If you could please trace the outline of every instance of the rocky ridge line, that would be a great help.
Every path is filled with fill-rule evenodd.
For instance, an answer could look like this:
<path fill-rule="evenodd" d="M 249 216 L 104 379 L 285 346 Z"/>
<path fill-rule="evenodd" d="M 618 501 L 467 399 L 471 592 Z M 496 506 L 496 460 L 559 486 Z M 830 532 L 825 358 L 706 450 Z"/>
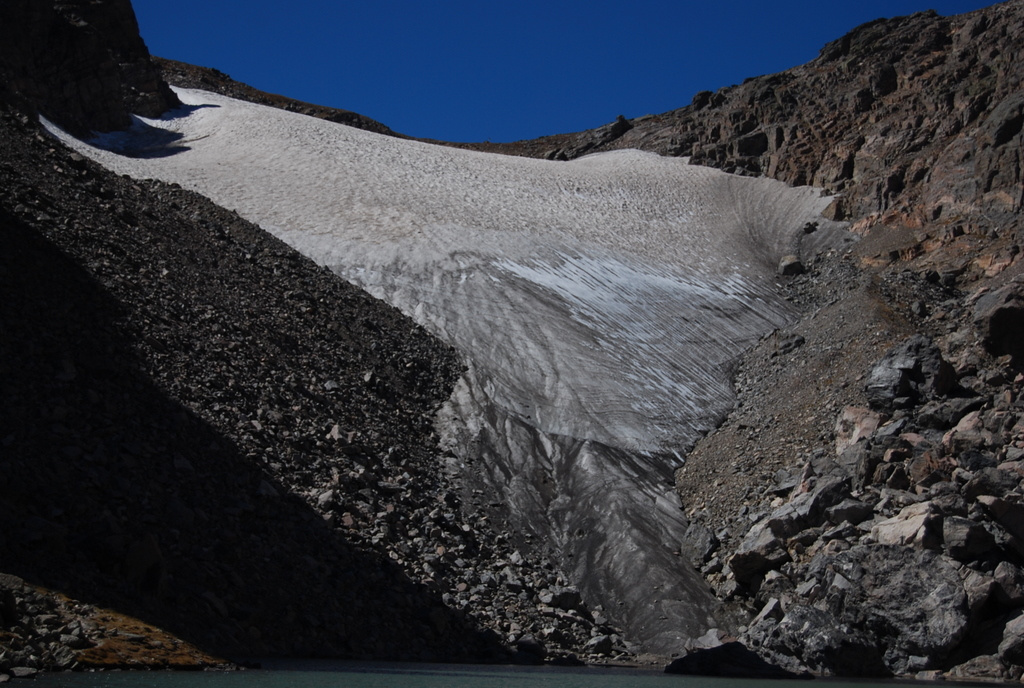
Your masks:
<path fill-rule="evenodd" d="M 1020 136 L 1024 120 L 1021 61 L 1024 39 L 1024 2 L 1013 0 L 981 10 L 946 18 L 931 12 L 869 22 L 824 47 L 817 59 L 784 72 L 748 79 L 742 84 L 694 95 L 691 105 L 665 113 L 621 121 L 594 130 L 507 144 L 478 144 L 489 151 L 568 160 L 590 152 L 633 147 L 666 155 L 688 157 L 691 163 L 717 167 L 738 174 L 766 175 L 794 185 L 814 185 L 837 197 L 830 212 L 833 218 L 851 220 L 859 231 L 878 225 L 932 230 L 936 239 L 966 233 L 985 233 L 1017 222 L 1021 205 Z"/>

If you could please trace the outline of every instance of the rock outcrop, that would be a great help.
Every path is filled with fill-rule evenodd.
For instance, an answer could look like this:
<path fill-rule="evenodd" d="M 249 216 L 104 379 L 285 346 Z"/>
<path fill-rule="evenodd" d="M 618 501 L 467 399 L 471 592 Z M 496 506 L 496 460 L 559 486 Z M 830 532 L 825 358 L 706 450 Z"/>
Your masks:
<path fill-rule="evenodd" d="M 665 113 L 635 118 L 616 128 L 618 136 L 608 137 L 609 127 L 515 143 L 480 145 L 486 150 L 560 159 L 602 150 L 634 148 L 690 158 L 691 163 L 717 167 L 740 174 L 766 175 L 796 185 L 815 185 L 836 196 L 830 215 L 836 219 L 849 219 L 862 227 L 880 224 L 935 228 L 934 240 L 949 240 L 956 234 L 997 231 L 1021 209 L 1021 133 L 1024 123 L 1021 64 L 1024 41 L 1024 5 L 1015 0 L 967 14 L 946 18 L 931 12 L 869 22 L 824 47 L 817 59 L 784 72 L 748 79 L 742 84 L 696 94 L 689 106 Z"/>
<path fill-rule="evenodd" d="M 217 93 L 237 99 L 275 107 L 386 135 L 405 138 L 385 125 L 370 118 L 355 112 L 298 101 L 281 95 L 262 92 L 246 84 L 236 81 L 217 69 L 191 65 L 167 59 L 156 57 L 154 61 L 164 78 L 174 86 L 198 89 Z"/>
<path fill-rule="evenodd" d="M 76 134 L 123 129 L 131 123 L 131 113 L 154 118 L 179 103 L 154 64 L 140 35 L 130 0 L 42 2 L 38 0 L 6 0 L 0 7 L 0 95 L 19 104 L 22 108 L 38 112 Z"/>

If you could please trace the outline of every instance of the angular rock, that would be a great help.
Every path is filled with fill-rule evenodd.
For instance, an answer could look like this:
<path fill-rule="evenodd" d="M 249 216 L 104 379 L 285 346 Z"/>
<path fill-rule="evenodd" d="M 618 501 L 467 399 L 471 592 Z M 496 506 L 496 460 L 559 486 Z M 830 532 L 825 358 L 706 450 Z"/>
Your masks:
<path fill-rule="evenodd" d="M 845 676 L 889 676 L 891 672 L 884 662 L 879 646 L 866 634 L 854 630 L 826 611 L 805 605 L 794 605 L 787 612 L 781 622 L 764 634 L 761 648 L 768 661 L 783 662 L 785 657 L 795 657 L 803 665 L 815 672 Z"/>
<path fill-rule="evenodd" d="M 983 344 L 990 353 L 996 356 L 1009 355 L 1018 360 L 1024 355 L 1024 285 L 1013 283 L 982 296 L 975 302 L 973 316 L 975 325 L 979 332 Z"/>
<path fill-rule="evenodd" d="M 888 351 L 884 357 L 873 367 L 869 375 L 865 390 L 871 408 L 888 411 L 949 393 L 956 384 L 956 374 L 954 369 L 942 356 L 941 352 L 929 337 L 922 335 L 915 335 Z"/>
<path fill-rule="evenodd" d="M 963 581 L 963 586 L 967 597 L 970 614 L 973 618 L 981 611 L 995 593 L 997 585 L 993 578 L 974 570 L 966 569 L 966 574 Z"/>
<path fill-rule="evenodd" d="M 690 560 L 694 567 L 699 568 L 708 562 L 719 545 L 718 539 L 711 530 L 702 524 L 694 521 L 689 524 L 684 535 L 683 549 L 689 553 Z"/>
<path fill-rule="evenodd" d="M 785 255 L 780 261 L 778 268 L 778 273 L 783 276 L 793 276 L 805 273 L 805 266 L 797 255 Z"/>
<path fill-rule="evenodd" d="M 967 631 L 969 619 L 967 597 L 955 562 L 933 551 L 912 549 L 901 546 L 867 546 L 859 545 L 835 556 L 831 567 L 853 584 L 845 590 L 828 592 L 825 602 L 839 620 L 856 628 L 872 628 L 874 638 L 883 650 L 885 663 L 893 673 L 901 674 L 940 667 L 952 649 L 958 645 Z"/>
<path fill-rule="evenodd" d="M 749 583 L 771 569 L 775 569 L 791 559 L 780 536 L 776 531 L 776 522 L 766 520 L 754 526 L 748 533 L 737 550 L 729 560 L 728 564 L 738 582 Z"/>
<path fill-rule="evenodd" d="M 988 495 L 977 496 L 977 501 L 984 507 L 989 514 L 1019 542 L 1024 543 L 1024 505 L 1007 501 L 1000 498 Z"/>
<path fill-rule="evenodd" d="M 995 545 L 995 540 L 991 533 L 981 524 L 962 517 L 948 516 L 943 520 L 942 529 L 942 538 L 949 556 L 960 561 L 971 561 L 990 551 Z"/>
<path fill-rule="evenodd" d="M 852 406 L 848 406 L 843 409 L 835 424 L 836 446 L 836 454 L 841 455 L 847 448 L 852 446 L 862 439 L 869 438 L 885 420 L 880 413 L 867 408 Z"/>
<path fill-rule="evenodd" d="M 1006 666 L 998 655 L 980 655 L 954 667 L 947 672 L 949 677 L 956 679 L 1008 679 L 1010 676 Z"/>
<path fill-rule="evenodd" d="M 965 484 L 962 491 L 965 499 L 972 500 L 981 495 L 989 495 L 997 497 L 1004 497 L 1018 486 L 1020 479 L 1019 475 L 995 468 L 983 468 L 974 473 L 974 477 Z"/>
<path fill-rule="evenodd" d="M 905 507 L 895 516 L 875 524 L 871 532 L 873 539 L 881 545 L 907 545 L 925 549 L 936 549 L 942 545 L 942 516 L 929 501 Z"/>
<path fill-rule="evenodd" d="M 672 674 L 757 679 L 790 679 L 801 678 L 801 675 L 768 662 L 739 642 L 733 641 L 712 648 L 698 649 L 672 661 L 665 669 L 665 673 Z"/>
<path fill-rule="evenodd" d="M 1024 665 L 1024 614 L 1019 614 L 1011 619 L 1006 625 L 1003 632 L 1003 637 L 999 645 L 998 653 L 1001 660 L 1008 664 Z"/>
<path fill-rule="evenodd" d="M 1016 607 L 1024 605 L 1024 570 L 1008 561 L 1001 561 L 997 566 L 993 574 L 993 579 L 996 585 L 996 595 L 999 602 L 1007 607 Z"/>
<path fill-rule="evenodd" d="M 826 513 L 828 520 L 832 523 L 839 524 L 844 522 L 848 522 L 855 525 L 864 521 L 873 516 L 874 511 L 873 506 L 852 498 L 847 498 L 838 504 L 827 509 Z"/>
<path fill-rule="evenodd" d="M 549 589 L 541 591 L 539 598 L 542 603 L 558 609 L 567 610 L 573 610 L 581 608 L 583 603 L 579 590 L 574 587 L 555 586 Z"/>
<path fill-rule="evenodd" d="M 607 655 L 612 653 L 614 647 L 614 643 L 611 637 L 607 635 L 599 635 L 592 638 L 585 643 L 584 650 L 590 653 L 602 655 Z"/>

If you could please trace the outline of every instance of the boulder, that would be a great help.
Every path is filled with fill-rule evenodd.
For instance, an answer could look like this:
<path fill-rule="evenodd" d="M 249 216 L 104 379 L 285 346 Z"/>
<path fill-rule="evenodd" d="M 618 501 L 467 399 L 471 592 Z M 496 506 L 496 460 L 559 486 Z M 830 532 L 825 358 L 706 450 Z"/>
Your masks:
<path fill-rule="evenodd" d="M 744 583 L 750 583 L 769 570 L 775 569 L 791 559 L 782 539 L 784 530 L 780 525 L 780 522 L 767 519 L 753 526 L 728 563 L 737 581 Z"/>
<path fill-rule="evenodd" d="M 1024 571 L 1019 567 L 1007 561 L 1001 561 L 997 566 L 993 574 L 993 579 L 996 585 L 996 595 L 1001 604 L 1008 607 L 1018 607 L 1024 604 Z"/>
<path fill-rule="evenodd" d="M 567 611 L 581 608 L 583 604 L 581 595 L 577 588 L 573 587 L 553 586 L 554 587 L 540 591 L 539 598 L 542 603 L 558 609 Z"/>
<path fill-rule="evenodd" d="M 805 267 L 797 255 L 785 255 L 780 261 L 778 267 L 778 273 L 783 276 L 793 276 L 805 273 Z"/>
<path fill-rule="evenodd" d="M 702 524 L 695 521 L 690 523 L 683 537 L 683 550 L 689 553 L 690 561 L 695 568 L 699 568 L 708 562 L 719 545 L 718 539 L 711 530 Z"/>
<path fill-rule="evenodd" d="M 977 502 L 983 506 L 992 518 L 998 522 L 1003 528 L 1019 542 L 1024 543 L 1024 505 L 1013 503 L 991 495 L 982 495 L 977 497 Z"/>
<path fill-rule="evenodd" d="M 952 366 L 942 357 L 941 352 L 929 336 L 917 334 L 889 350 L 881 360 L 870 371 L 865 391 L 872 408 L 885 411 L 906 407 L 931 398 L 944 395 L 956 386 L 956 373 Z"/>
<path fill-rule="evenodd" d="M 963 585 L 968 601 L 968 607 L 972 617 L 976 616 L 985 606 L 995 593 L 997 585 L 993 578 L 977 571 L 965 568 L 965 573 Z"/>
<path fill-rule="evenodd" d="M 739 642 L 733 641 L 714 647 L 695 650 L 682 657 L 678 658 L 666 667 L 665 673 L 674 674 L 760 679 L 766 678 L 777 679 L 787 679 L 802 678 L 803 676 L 768 662 Z"/>
<path fill-rule="evenodd" d="M 852 406 L 846 406 L 837 419 L 835 427 L 836 445 L 836 454 L 841 456 L 847 448 L 852 446 L 862 439 L 867 439 L 875 432 L 884 421 L 884 417 L 879 413 L 867 408 Z"/>
<path fill-rule="evenodd" d="M 875 524 L 872 528 L 871 534 L 875 541 L 883 545 L 906 545 L 927 549 L 937 549 L 942 543 L 942 516 L 930 502 L 923 502 L 905 507 L 895 516 Z"/>
<path fill-rule="evenodd" d="M 785 658 L 794 658 L 813 672 L 843 676 L 887 676 L 891 674 L 884 662 L 879 646 L 867 634 L 859 632 L 844 624 L 829 612 L 806 605 L 793 605 L 776 626 L 767 620 L 750 632 L 762 638 L 761 648 L 765 657 L 770 661 L 785 662 Z"/>
<path fill-rule="evenodd" d="M 871 629 L 872 636 L 882 650 L 886 666 L 895 674 L 939 668 L 964 637 L 969 623 L 968 601 L 959 573 L 959 564 L 933 551 L 881 545 L 869 546 L 859 545 L 835 556 L 830 566 L 850 584 L 841 588 L 830 586 L 823 602 L 839 621 L 855 628 Z"/>
<path fill-rule="evenodd" d="M 873 506 L 852 498 L 847 498 L 838 504 L 827 509 L 826 516 L 831 523 L 839 524 L 844 522 L 848 522 L 855 525 L 864 521 L 873 516 Z"/>
<path fill-rule="evenodd" d="M 999 497 L 1003 497 L 1016 488 L 1020 480 L 1019 476 L 1013 473 L 995 468 L 983 468 L 974 473 L 974 476 L 963 486 L 963 494 L 966 499 L 971 500 L 981 495 L 989 495 Z"/>
<path fill-rule="evenodd" d="M 985 403 L 985 397 L 971 397 L 934 400 L 928 402 L 921 407 L 917 415 L 917 421 L 920 427 L 944 430 L 956 425 L 967 413 L 980 409 Z"/>
<path fill-rule="evenodd" d="M 949 677 L 956 679 L 1006 679 L 1010 678 L 1007 668 L 998 655 L 980 655 L 954 667 L 947 672 Z"/>
<path fill-rule="evenodd" d="M 960 561 L 971 561 L 988 552 L 995 546 L 995 539 L 989 531 L 981 524 L 959 516 L 953 516 L 944 518 L 942 526 L 942 537 L 946 550 L 950 557 Z"/>
<path fill-rule="evenodd" d="M 998 652 L 1000 659 L 1008 664 L 1024 665 L 1024 612 L 1012 618 L 1006 625 L 1003 632 L 1003 637 L 999 645 Z"/>
<path fill-rule="evenodd" d="M 613 639 L 608 635 L 599 635 L 591 638 L 584 644 L 584 650 L 589 653 L 601 655 L 607 655 L 612 653 L 614 645 Z"/>
<path fill-rule="evenodd" d="M 982 343 L 991 354 L 998 356 L 1008 354 L 1019 361 L 1024 351 L 1024 285 L 1012 283 L 982 296 L 974 304 L 974 323 L 981 337 Z"/>

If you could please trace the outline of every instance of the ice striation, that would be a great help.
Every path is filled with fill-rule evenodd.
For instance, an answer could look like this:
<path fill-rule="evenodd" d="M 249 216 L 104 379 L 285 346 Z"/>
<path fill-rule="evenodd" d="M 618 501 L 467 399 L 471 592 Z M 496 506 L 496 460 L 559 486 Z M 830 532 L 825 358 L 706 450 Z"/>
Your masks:
<path fill-rule="evenodd" d="M 792 312 L 777 293 L 775 267 L 785 253 L 810 254 L 847 239 L 843 227 L 819 217 L 828 200 L 811 188 L 792 188 L 768 179 L 739 177 L 638 151 L 615 151 L 564 163 L 491 155 L 393 138 L 200 91 L 177 90 L 184 107 L 159 120 L 137 120 L 133 129 L 82 142 L 52 129 L 74 147 L 119 173 L 177 182 L 254 221 L 313 259 L 397 307 L 463 352 L 468 369 L 437 421 L 444 441 L 457 458 L 465 484 L 499 504 L 513 527 L 554 552 L 591 605 L 602 605 L 647 651 L 669 653 L 718 623 L 716 604 L 700 575 L 679 555 L 687 520 L 672 487 L 672 476 L 692 442 L 715 426 L 733 402 L 729 376 L 739 355 L 762 336 L 789 321 Z M 821 227 L 810 235 L 801 230 L 809 221 Z"/>

